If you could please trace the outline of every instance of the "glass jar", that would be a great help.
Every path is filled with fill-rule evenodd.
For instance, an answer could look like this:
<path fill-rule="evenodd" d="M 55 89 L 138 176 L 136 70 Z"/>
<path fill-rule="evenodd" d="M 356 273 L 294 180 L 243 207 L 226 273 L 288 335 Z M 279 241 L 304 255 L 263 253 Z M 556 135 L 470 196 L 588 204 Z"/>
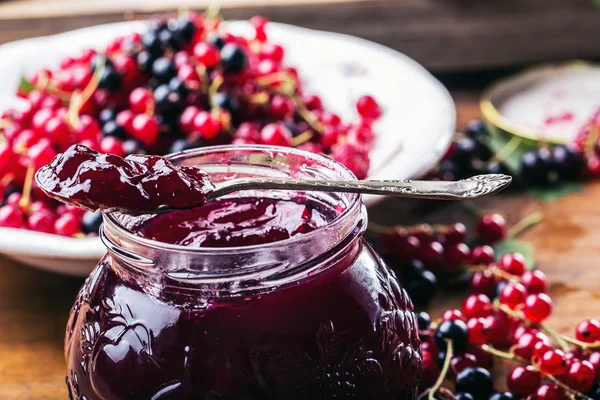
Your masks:
<path fill-rule="evenodd" d="M 257 399 L 415 399 L 421 371 L 418 331 L 412 303 L 391 272 L 362 237 L 367 223 L 366 211 L 358 194 L 303 193 L 251 191 L 232 195 L 249 197 L 309 198 L 326 205 L 338 215 L 333 221 L 311 232 L 273 243 L 227 248 L 194 248 L 155 241 L 134 233 L 137 225 L 152 216 L 131 216 L 115 213 L 105 215 L 100 235 L 109 251 L 85 282 L 72 309 L 66 332 L 65 351 L 68 366 L 67 385 L 73 399 Z M 223 146 L 190 151 L 173 155 L 172 162 L 182 165 L 200 165 L 217 182 L 236 176 L 289 176 L 297 178 L 349 180 L 354 178 L 346 168 L 324 157 L 288 148 L 253 146 L 235 147 Z"/>

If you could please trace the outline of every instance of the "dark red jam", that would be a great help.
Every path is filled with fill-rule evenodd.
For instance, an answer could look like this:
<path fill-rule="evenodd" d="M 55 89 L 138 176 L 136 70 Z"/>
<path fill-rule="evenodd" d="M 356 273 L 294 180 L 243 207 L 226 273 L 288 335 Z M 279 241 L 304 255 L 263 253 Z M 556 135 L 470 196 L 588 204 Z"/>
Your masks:
<path fill-rule="evenodd" d="M 166 159 L 158 156 L 130 155 L 124 158 L 109 154 L 101 154 L 82 145 L 73 145 L 64 152 L 56 156 L 50 164 L 41 168 L 36 175 L 37 182 L 41 189 L 58 200 L 93 210 L 99 209 L 138 210 L 153 210 L 163 207 L 178 209 L 189 208 L 203 203 L 208 195 L 212 192 L 213 186 L 206 173 L 199 168 L 191 166 L 176 166 Z"/>
<path fill-rule="evenodd" d="M 315 203 L 301 204 L 292 200 L 281 200 L 265 198 L 232 198 L 212 201 L 199 208 L 172 212 L 155 216 L 139 228 L 139 234 L 151 239 L 163 242 L 191 247 L 234 247 L 264 244 L 283 240 L 312 231 L 336 218 L 332 212 L 327 213 Z"/>

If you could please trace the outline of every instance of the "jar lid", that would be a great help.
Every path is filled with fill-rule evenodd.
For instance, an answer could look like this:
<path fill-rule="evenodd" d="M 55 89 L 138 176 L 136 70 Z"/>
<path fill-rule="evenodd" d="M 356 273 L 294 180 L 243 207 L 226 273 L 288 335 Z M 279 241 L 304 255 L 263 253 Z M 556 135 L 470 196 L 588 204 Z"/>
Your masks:
<path fill-rule="evenodd" d="M 481 114 L 489 127 L 505 134 L 518 136 L 528 142 L 542 141 L 557 144 L 565 144 L 573 141 L 582 128 L 586 126 L 593 117 L 600 114 L 600 66 L 581 61 L 574 61 L 565 64 L 544 66 L 530 69 L 493 84 L 484 91 L 480 101 Z"/>

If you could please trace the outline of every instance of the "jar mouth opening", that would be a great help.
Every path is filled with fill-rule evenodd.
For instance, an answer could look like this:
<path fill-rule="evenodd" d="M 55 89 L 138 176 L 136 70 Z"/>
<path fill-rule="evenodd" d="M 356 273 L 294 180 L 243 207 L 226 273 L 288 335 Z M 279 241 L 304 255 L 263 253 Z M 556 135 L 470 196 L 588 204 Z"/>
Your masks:
<path fill-rule="evenodd" d="M 244 161 L 253 160 L 256 166 L 278 172 L 291 177 L 290 169 L 298 169 L 305 179 L 356 180 L 354 174 L 343 165 L 325 156 L 289 147 L 258 145 L 220 145 L 187 150 L 165 156 L 176 165 L 194 165 L 204 169 L 204 162 L 220 163 L 225 170 L 244 165 Z M 228 247 L 194 247 L 163 242 L 145 237 L 126 225 L 139 218 L 116 212 L 104 213 L 104 225 L 121 239 L 158 250 L 199 255 L 206 254 L 216 255 L 249 254 L 287 246 L 293 246 L 298 243 L 317 239 L 327 233 L 335 233 L 339 241 L 349 234 L 356 224 L 355 217 L 359 215 L 362 205 L 360 195 L 356 193 L 341 193 L 335 195 L 343 204 L 343 210 L 334 219 L 310 232 L 273 242 L 253 245 Z M 333 208 L 335 204 L 325 204 Z M 264 176 L 250 174 L 246 176 Z M 239 193 L 231 196 L 238 197 Z"/>

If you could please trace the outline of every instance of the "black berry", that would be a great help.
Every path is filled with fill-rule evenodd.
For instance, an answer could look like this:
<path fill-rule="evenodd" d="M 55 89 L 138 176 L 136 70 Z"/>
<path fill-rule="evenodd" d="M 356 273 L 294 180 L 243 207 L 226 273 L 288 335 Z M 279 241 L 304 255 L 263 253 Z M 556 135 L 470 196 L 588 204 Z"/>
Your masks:
<path fill-rule="evenodd" d="M 82 229 L 86 234 L 93 233 L 98 233 L 100 226 L 102 222 L 102 214 L 99 212 L 86 211 L 83 216 L 82 221 Z"/>
<path fill-rule="evenodd" d="M 177 71 L 174 62 L 170 59 L 165 57 L 161 57 L 156 59 L 152 65 L 152 74 L 158 81 L 163 82 L 167 82 L 176 75 Z"/>
<path fill-rule="evenodd" d="M 178 93 L 171 90 L 168 85 L 164 84 L 156 88 L 154 92 L 155 105 L 158 112 L 164 116 L 170 116 L 182 110 L 183 104 L 180 96 Z"/>
<path fill-rule="evenodd" d="M 473 396 L 471 394 L 464 392 L 460 392 L 455 395 L 456 400 L 474 400 Z"/>
<path fill-rule="evenodd" d="M 224 71 L 228 73 L 238 73 L 245 69 L 248 63 L 248 59 L 246 54 L 241 48 L 234 44 L 228 43 L 221 50 L 220 54 L 221 60 L 221 64 Z"/>
<path fill-rule="evenodd" d="M 475 400 L 487 400 L 493 392 L 493 381 L 490 372 L 482 368 L 467 368 L 459 373 L 456 378 L 456 383 L 455 387 L 457 392 L 465 392 L 471 394 Z"/>
<path fill-rule="evenodd" d="M 142 51 L 137 54 L 136 59 L 139 68 L 141 72 L 146 73 L 150 73 L 151 71 L 152 65 L 154 61 L 154 57 L 150 52 L 146 51 Z"/>
<path fill-rule="evenodd" d="M 196 26 L 192 21 L 188 19 L 180 18 L 177 22 L 176 33 L 181 43 L 186 43 L 190 42 L 193 37 L 196 30 Z"/>
<path fill-rule="evenodd" d="M 431 323 L 431 319 L 428 313 L 424 312 L 420 312 L 415 316 L 417 316 L 418 328 L 421 331 L 425 331 L 429 329 Z"/>
<path fill-rule="evenodd" d="M 436 294 L 437 290 L 437 280 L 435 276 L 431 271 L 424 270 L 412 279 L 405 282 L 405 289 L 415 304 L 422 305 L 428 304 Z"/>
<path fill-rule="evenodd" d="M 121 77 L 114 67 L 107 65 L 105 65 L 104 69 L 100 78 L 98 82 L 98 87 L 109 92 L 113 92 L 117 90 L 121 87 Z"/>
<path fill-rule="evenodd" d="M 543 185 L 548 183 L 548 177 L 551 165 L 551 153 L 546 149 L 537 149 L 539 150 L 529 151 L 523 155 L 521 161 L 521 176 L 525 182 L 531 185 Z"/>
<path fill-rule="evenodd" d="M 115 121 L 108 121 L 102 128 L 102 132 L 103 136 L 113 136 L 120 139 L 125 139 L 127 135 L 126 136 L 126 132 L 123 127 L 119 126 Z"/>
<path fill-rule="evenodd" d="M 552 164 L 561 180 L 572 180 L 578 178 L 582 173 L 585 166 L 585 161 L 581 153 L 567 146 L 561 145 L 557 145 L 551 150 L 552 160 Z"/>
<path fill-rule="evenodd" d="M 239 107 L 239 103 L 236 98 L 228 94 L 223 92 L 219 92 L 212 98 L 212 102 L 215 107 L 221 108 L 227 111 L 232 115 L 235 115 Z"/>
<path fill-rule="evenodd" d="M 460 320 L 451 320 L 449 321 L 445 321 L 440 324 L 436 330 L 434 336 L 435 341 L 439 349 L 443 349 L 447 348 L 447 344 L 446 340 L 451 340 L 453 345 L 453 349 L 457 352 L 463 351 L 466 347 L 468 343 L 468 330 L 466 324 Z"/>
<path fill-rule="evenodd" d="M 223 48 L 225 46 L 226 42 L 224 38 L 214 33 L 210 33 L 212 34 L 209 34 L 206 40 L 207 43 L 219 49 L 219 50 Z"/>
<path fill-rule="evenodd" d="M 494 394 L 488 399 L 491 400 L 514 400 L 515 398 L 512 393 L 508 392 L 499 392 Z"/>
<path fill-rule="evenodd" d="M 109 122 L 115 120 L 117 113 L 116 109 L 110 108 L 105 108 L 99 113 L 99 117 L 98 118 L 102 126 Z"/>

